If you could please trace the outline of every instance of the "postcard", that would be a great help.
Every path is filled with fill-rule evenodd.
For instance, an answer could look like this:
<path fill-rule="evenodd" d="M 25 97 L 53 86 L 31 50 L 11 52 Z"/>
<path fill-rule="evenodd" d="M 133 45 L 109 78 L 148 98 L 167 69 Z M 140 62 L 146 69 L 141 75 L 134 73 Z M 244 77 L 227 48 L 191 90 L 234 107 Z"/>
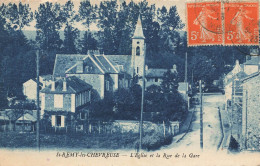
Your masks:
<path fill-rule="evenodd" d="M 143 0 L 1 0 L 0 6 L 0 166 L 29 165 L 110 166 L 179 165 L 183 166 L 200 165 L 226 165 L 260 165 L 260 73 L 259 40 L 259 1 L 253 0 Z"/>

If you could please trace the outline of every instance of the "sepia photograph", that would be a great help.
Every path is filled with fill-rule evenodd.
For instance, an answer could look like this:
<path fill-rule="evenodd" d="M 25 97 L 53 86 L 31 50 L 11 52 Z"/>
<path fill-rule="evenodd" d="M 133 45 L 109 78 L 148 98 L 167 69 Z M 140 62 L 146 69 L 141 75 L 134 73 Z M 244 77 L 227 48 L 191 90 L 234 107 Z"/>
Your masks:
<path fill-rule="evenodd" d="M 32 165 L 107 166 L 182 165 L 207 165 L 243 166 L 260 165 L 260 68 L 259 27 L 259 0 L 53 0 L 1 0 L 0 7 L 0 166 Z"/>

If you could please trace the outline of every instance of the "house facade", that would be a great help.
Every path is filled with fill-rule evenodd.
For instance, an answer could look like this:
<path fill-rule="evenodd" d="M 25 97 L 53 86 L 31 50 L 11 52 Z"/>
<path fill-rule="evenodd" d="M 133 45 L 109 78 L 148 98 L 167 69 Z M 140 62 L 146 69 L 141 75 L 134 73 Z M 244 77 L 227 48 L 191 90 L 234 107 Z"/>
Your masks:
<path fill-rule="evenodd" d="M 258 72 L 257 72 L 243 79 L 243 98 L 242 119 L 242 138 L 240 142 L 240 146 L 242 150 L 260 150 L 260 98 L 260 73 Z"/>
<path fill-rule="evenodd" d="M 37 99 L 37 80 L 33 78 L 34 79 L 29 79 L 29 80 L 23 83 L 23 93 L 27 98 L 28 100 L 32 100 L 36 101 Z M 44 88 L 47 84 L 47 86 L 51 84 L 52 76 L 53 75 L 42 75 L 44 76 L 40 76 L 39 79 L 40 89 Z"/>
<path fill-rule="evenodd" d="M 74 76 L 70 77 L 53 81 L 51 85 L 46 87 L 41 90 L 41 116 L 47 118 L 51 123 L 51 127 L 58 127 L 75 126 L 74 122 L 78 117 L 82 118 L 84 115 L 84 119 L 89 110 L 88 109 L 91 99 L 91 92 L 92 86 L 91 86 L 85 82 Z"/>

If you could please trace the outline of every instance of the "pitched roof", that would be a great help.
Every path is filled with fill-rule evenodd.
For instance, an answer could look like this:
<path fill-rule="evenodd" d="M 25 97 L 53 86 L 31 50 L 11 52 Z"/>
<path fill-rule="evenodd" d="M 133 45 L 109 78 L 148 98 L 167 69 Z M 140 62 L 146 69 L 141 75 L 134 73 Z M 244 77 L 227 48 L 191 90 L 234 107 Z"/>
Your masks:
<path fill-rule="evenodd" d="M 36 122 L 37 120 L 38 119 L 34 116 L 28 113 L 26 113 L 25 115 L 24 113 L 24 117 L 22 114 L 20 118 L 18 118 L 18 121 L 25 121 L 23 120 L 28 121 Z"/>
<path fill-rule="evenodd" d="M 246 76 L 248 77 L 244 77 L 241 81 L 244 83 L 249 80 L 250 80 L 255 77 L 260 75 L 260 72 L 254 72 L 256 73 L 251 73 L 253 74 Z"/>
<path fill-rule="evenodd" d="M 244 65 L 258 65 L 260 61 L 259 57 L 257 56 L 252 56 L 251 59 L 245 62 Z"/>
<path fill-rule="evenodd" d="M 81 73 L 90 74 L 97 74 L 114 73 L 118 73 L 118 71 L 116 69 L 108 59 L 103 55 L 96 55 L 90 56 L 92 55 L 87 55 L 83 60 L 83 72 Z M 74 65 L 69 69 L 64 73 L 77 73 L 77 63 Z"/>
<path fill-rule="evenodd" d="M 135 39 L 145 39 L 143 32 L 141 19 L 140 16 L 141 15 L 139 15 L 135 30 L 134 34 L 132 38 Z"/>
<path fill-rule="evenodd" d="M 121 72 L 125 72 L 129 74 L 131 74 L 133 72 L 131 68 L 132 56 L 130 55 L 106 55 L 105 57 L 114 65 L 112 66 L 116 66 L 114 67 Z M 123 66 L 123 70 L 119 70 L 118 67 L 120 65 L 121 65 Z"/>
<path fill-rule="evenodd" d="M 245 72 L 241 71 L 240 72 L 230 78 L 228 78 L 225 84 L 227 85 L 228 84 L 231 82 L 236 79 L 241 80 L 246 77 L 248 76 Z"/>
<path fill-rule="evenodd" d="M 107 59 L 105 55 L 98 55 L 94 56 L 94 59 L 96 59 L 96 61 L 103 70 L 105 73 L 118 73 L 118 72 L 112 63 Z"/>
<path fill-rule="evenodd" d="M 94 60 L 92 56 L 87 55 L 84 59 L 82 59 L 83 64 L 82 62 L 83 67 L 82 65 L 83 70 L 82 73 L 85 74 L 104 74 L 104 71 L 96 61 L 97 60 Z M 64 72 L 67 73 L 75 73 L 73 74 L 77 73 L 77 67 L 78 63 L 75 63 L 73 66 L 66 71 Z"/>
<path fill-rule="evenodd" d="M 53 78 L 51 74 L 47 74 L 49 75 L 45 75 L 39 76 L 46 81 L 49 81 L 53 79 L 51 78 Z"/>
<path fill-rule="evenodd" d="M 151 68 L 152 69 L 148 69 L 146 72 L 146 77 L 159 77 L 160 78 L 164 76 L 164 73 L 168 72 L 167 71 L 167 69 L 161 69 Z"/>
<path fill-rule="evenodd" d="M 24 84 L 26 84 L 30 82 L 35 82 L 33 83 L 37 84 L 37 80 L 35 78 L 31 78 L 33 79 L 30 79 L 23 83 Z M 41 87 L 43 85 L 40 81 L 39 84 Z"/>
<path fill-rule="evenodd" d="M 86 57 L 88 55 L 72 54 L 57 54 L 56 56 L 54 68 L 53 72 L 53 76 L 56 77 L 65 77 L 65 71 L 72 67 L 74 65 L 79 61 Z"/>
<path fill-rule="evenodd" d="M 82 80 L 74 76 L 70 77 L 67 77 L 66 80 L 67 91 L 63 91 L 63 79 L 59 79 L 59 80 L 55 82 L 55 90 L 53 91 L 51 91 L 51 85 L 50 85 L 40 91 L 43 93 L 47 93 L 62 94 L 75 94 L 84 91 L 89 90 L 93 87 Z"/>

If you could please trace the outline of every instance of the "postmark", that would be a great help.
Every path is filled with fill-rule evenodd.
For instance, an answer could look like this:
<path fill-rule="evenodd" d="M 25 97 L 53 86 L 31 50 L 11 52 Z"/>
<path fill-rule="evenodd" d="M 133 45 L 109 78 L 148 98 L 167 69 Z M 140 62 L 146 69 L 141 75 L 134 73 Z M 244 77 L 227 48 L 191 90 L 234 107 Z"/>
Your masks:
<path fill-rule="evenodd" d="M 224 44 L 227 45 L 258 45 L 259 43 L 259 27 L 258 23 L 259 19 L 258 17 L 259 7 L 258 2 L 240 2 L 232 3 L 234 2 L 230 3 L 224 3 L 224 25 L 225 30 L 224 39 Z"/>
<path fill-rule="evenodd" d="M 187 25 L 188 41 L 188 45 L 190 46 L 207 45 L 221 45 L 223 42 L 222 31 L 221 10 L 221 3 L 219 2 L 204 2 L 196 3 L 198 2 L 194 3 L 187 3 Z"/>

